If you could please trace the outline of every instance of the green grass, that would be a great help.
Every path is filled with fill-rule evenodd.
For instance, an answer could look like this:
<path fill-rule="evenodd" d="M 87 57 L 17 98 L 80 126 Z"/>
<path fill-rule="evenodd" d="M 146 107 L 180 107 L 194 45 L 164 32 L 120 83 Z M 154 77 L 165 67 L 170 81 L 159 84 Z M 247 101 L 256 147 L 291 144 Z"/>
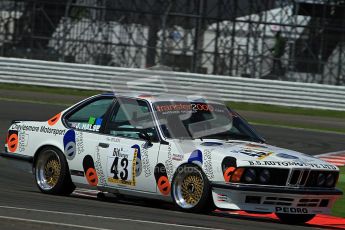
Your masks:
<path fill-rule="evenodd" d="M 333 215 L 341 217 L 345 217 L 345 198 L 343 195 L 335 204 L 333 208 L 332 213 Z M 340 177 L 337 186 L 339 188 L 344 192 L 345 192 L 345 167 L 341 167 L 340 170 Z"/>
<path fill-rule="evenodd" d="M 256 111 L 274 113 L 279 113 L 297 115 L 315 116 L 326 117 L 341 118 L 345 119 L 345 111 L 322 110 L 320 109 L 308 109 L 295 107 L 279 106 L 275 105 L 257 104 L 252 103 L 232 102 L 228 102 L 228 105 L 236 110 L 251 111 Z"/>
<path fill-rule="evenodd" d="M 298 128 L 306 129 L 311 130 L 321 131 L 332 132 L 343 134 L 345 133 L 345 128 L 340 128 L 321 126 L 311 124 L 303 123 L 296 123 L 277 121 L 265 120 L 255 119 L 251 119 L 249 123 L 255 125 L 255 124 L 260 125 L 265 125 L 281 127 Z"/>

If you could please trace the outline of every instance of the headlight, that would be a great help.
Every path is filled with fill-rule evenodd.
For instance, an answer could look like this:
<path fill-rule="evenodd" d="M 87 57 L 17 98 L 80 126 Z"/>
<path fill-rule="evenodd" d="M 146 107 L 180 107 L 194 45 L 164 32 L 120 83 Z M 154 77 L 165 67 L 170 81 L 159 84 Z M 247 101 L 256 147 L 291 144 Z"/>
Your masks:
<path fill-rule="evenodd" d="M 255 182 L 256 178 L 256 172 L 255 170 L 250 168 L 251 169 L 247 169 L 244 175 L 244 181 L 248 183 L 252 183 Z"/>
<path fill-rule="evenodd" d="M 332 187 L 335 183 L 335 176 L 331 173 L 330 173 L 326 176 L 325 183 L 326 187 Z"/>
<path fill-rule="evenodd" d="M 259 181 L 264 184 L 267 184 L 269 181 L 271 177 L 270 173 L 268 169 L 264 169 L 264 171 L 263 169 L 259 176 Z"/>
<path fill-rule="evenodd" d="M 326 176 L 322 173 L 320 173 L 317 178 L 317 186 L 320 187 L 321 187 L 325 184 L 326 180 Z"/>

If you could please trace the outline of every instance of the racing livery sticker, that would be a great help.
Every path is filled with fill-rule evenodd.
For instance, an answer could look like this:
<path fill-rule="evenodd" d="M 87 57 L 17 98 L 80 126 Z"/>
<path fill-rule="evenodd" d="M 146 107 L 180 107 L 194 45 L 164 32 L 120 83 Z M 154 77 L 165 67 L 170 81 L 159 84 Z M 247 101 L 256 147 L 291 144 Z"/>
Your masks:
<path fill-rule="evenodd" d="M 76 144 L 77 154 L 80 154 L 84 153 L 84 133 L 82 132 L 77 131 L 76 134 Z"/>
<path fill-rule="evenodd" d="M 166 167 L 164 167 L 166 173 L 168 178 L 171 178 L 172 177 L 174 172 L 173 169 L 172 152 L 171 144 L 169 144 L 168 149 L 167 156 L 167 160 L 165 162 Z"/>
<path fill-rule="evenodd" d="M 28 143 L 28 140 L 29 136 L 25 131 L 22 131 L 18 132 L 18 140 L 19 152 L 24 152 L 26 147 Z"/>
<path fill-rule="evenodd" d="M 212 155 L 210 150 L 208 149 L 207 148 L 204 152 L 204 171 L 206 175 L 208 178 L 209 179 L 214 179 L 214 176 L 212 162 Z"/>
<path fill-rule="evenodd" d="M 55 116 L 48 120 L 48 125 L 50 126 L 54 126 L 59 120 L 61 116 L 61 113 L 60 113 L 56 115 Z"/>
<path fill-rule="evenodd" d="M 143 169 L 145 174 L 145 177 L 148 177 L 152 175 L 151 165 L 150 162 L 148 152 L 146 145 L 146 143 L 143 143 L 141 147 L 140 151 L 142 166 Z"/>
<path fill-rule="evenodd" d="M 256 159 L 261 160 L 273 154 L 273 152 L 269 151 L 265 151 L 261 149 L 249 148 L 243 148 L 245 149 L 231 151 L 234 153 L 243 154 L 251 157 L 258 158 Z"/>
<path fill-rule="evenodd" d="M 83 167 L 85 175 L 86 178 L 89 184 L 89 185 L 93 186 L 97 186 L 98 184 L 98 178 L 97 173 L 95 169 L 93 158 L 89 155 L 86 155 L 83 160 Z"/>
<path fill-rule="evenodd" d="M 289 162 L 271 161 L 248 161 L 250 166 L 271 166 L 290 167 L 292 166 L 297 167 L 308 167 L 320 169 L 326 169 L 337 170 L 337 167 L 333 165 L 327 164 L 322 164 L 308 163 L 291 161 Z"/>
<path fill-rule="evenodd" d="M 188 163 L 194 163 L 200 165 L 204 164 L 203 163 L 203 159 L 202 152 L 199 150 L 194 150 L 191 154 L 188 160 Z"/>
<path fill-rule="evenodd" d="M 136 177 L 140 176 L 142 171 L 142 164 L 141 157 L 141 153 L 139 145 L 135 144 L 137 145 L 134 145 L 130 148 L 134 148 L 136 152 L 135 154 L 137 155 L 135 165 L 136 163 Z"/>
<path fill-rule="evenodd" d="M 108 176 L 106 181 L 110 184 L 120 184 L 134 186 L 136 185 L 136 160 L 138 152 L 136 148 L 124 149 L 115 147 L 113 150 L 113 156 L 108 157 L 107 162 Z"/>
<path fill-rule="evenodd" d="M 8 138 L 7 143 L 9 152 L 13 152 L 12 153 L 16 152 L 18 145 L 18 131 L 14 130 L 10 130 L 8 133 Z"/>
<path fill-rule="evenodd" d="M 97 118 L 90 116 L 92 117 L 89 117 L 88 123 L 77 123 L 73 125 L 76 129 L 90 131 L 99 132 L 99 130 L 101 126 L 103 119 L 101 118 Z"/>
<path fill-rule="evenodd" d="M 236 160 L 236 158 L 232 157 L 225 157 L 222 162 L 222 169 L 225 182 L 230 182 L 231 177 L 233 173 L 236 169 L 237 165 Z"/>
<path fill-rule="evenodd" d="M 106 186 L 106 179 L 105 179 L 106 177 L 104 176 L 103 169 L 101 161 L 100 151 L 99 146 L 97 146 L 96 151 L 96 158 L 95 167 L 98 177 L 99 181 L 99 185 L 102 186 Z"/>
<path fill-rule="evenodd" d="M 162 194 L 166 196 L 170 194 L 171 189 L 171 185 L 168 178 L 165 166 L 161 163 L 160 163 L 158 164 L 157 164 L 154 171 L 154 175 L 156 180 L 157 186 L 159 190 Z"/>
<path fill-rule="evenodd" d="M 75 131 L 71 129 L 67 131 L 63 138 L 64 150 L 65 155 L 68 160 L 73 160 L 76 154 L 76 136 Z"/>

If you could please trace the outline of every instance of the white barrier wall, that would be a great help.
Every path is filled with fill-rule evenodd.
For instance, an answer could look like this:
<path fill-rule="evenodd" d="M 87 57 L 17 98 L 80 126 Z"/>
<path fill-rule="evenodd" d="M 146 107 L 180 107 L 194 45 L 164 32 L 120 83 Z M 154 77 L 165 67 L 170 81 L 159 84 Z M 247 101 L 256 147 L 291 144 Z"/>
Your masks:
<path fill-rule="evenodd" d="M 303 83 L 269 80 L 245 78 L 226 76 L 195 74 L 152 70 L 134 69 L 88 65 L 63 63 L 11 58 L 0 58 L 0 82 L 5 83 L 12 83 L 45 86 L 96 90 L 109 91 L 139 91 L 145 93 L 165 92 L 183 94 L 195 94 L 200 93 L 205 94 L 212 98 L 222 99 L 226 101 L 247 102 L 287 106 L 339 110 L 345 111 L 345 86 L 337 86 L 307 83 Z"/>

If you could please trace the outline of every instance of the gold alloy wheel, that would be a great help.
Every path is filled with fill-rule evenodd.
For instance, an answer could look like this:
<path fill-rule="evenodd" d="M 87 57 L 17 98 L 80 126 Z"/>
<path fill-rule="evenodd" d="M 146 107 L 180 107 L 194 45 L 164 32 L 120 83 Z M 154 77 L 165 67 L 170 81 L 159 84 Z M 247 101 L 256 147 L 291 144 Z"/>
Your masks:
<path fill-rule="evenodd" d="M 35 176 L 36 182 L 39 188 L 43 191 L 49 192 L 53 190 L 55 188 L 59 181 L 62 175 L 63 170 L 64 170 L 60 157 L 58 153 L 55 149 L 46 149 L 39 153 L 35 162 L 34 168 L 35 172 Z"/>
<path fill-rule="evenodd" d="M 57 183 L 60 176 L 61 168 L 60 161 L 59 163 L 58 159 L 50 159 L 47 163 L 44 168 L 44 175 L 49 186 L 54 187 Z"/>
<path fill-rule="evenodd" d="M 195 175 L 188 175 L 183 179 L 181 187 L 181 194 L 183 198 L 188 205 L 195 206 L 200 200 L 202 196 L 203 192 L 203 186 L 204 186 L 202 178 L 199 177 L 201 176 Z"/>

